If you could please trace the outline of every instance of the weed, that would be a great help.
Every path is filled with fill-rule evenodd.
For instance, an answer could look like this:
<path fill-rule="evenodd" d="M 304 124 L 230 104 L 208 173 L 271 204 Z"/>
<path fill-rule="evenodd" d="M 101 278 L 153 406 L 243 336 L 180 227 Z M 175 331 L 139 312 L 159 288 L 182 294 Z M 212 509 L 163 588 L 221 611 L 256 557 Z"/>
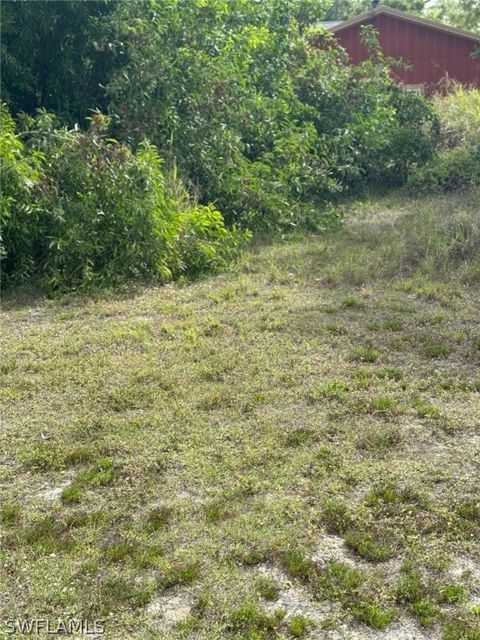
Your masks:
<path fill-rule="evenodd" d="M 103 585 L 103 593 L 108 602 L 114 607 L 116 602 L 127 603 L 136 608 L 145 606 L 153 597 L 154 589 L 154 584 L 139 584 L 120 576 L 112 578 L 106 580 Z"/>
<path fill-rule="evenodd" d="M 26 467 L 38 471 L 58 470 L 64 468 L 64 461 L 56 445 L 48 443 L 40 443 L 35 445 L 30 449 L 22 454 L 21 460 Z"/>
<path fill-rule="evenodd" d="M 365 498 L 365 504 L 374 507 L 381 507 L 382 505 L 403 504 L 413 504 L 422 502 L 421 496 L 411 488 L 407 487 L 401 488 L 397 488 L 393 483 L 378 484 Z"/>
<path fill-rule="evenodd" d="M 420 318 L 418 322 L 421 326 L 430 325 L 435 325 L 442 324 L 446 319 L 446 314 L 438 312 L 431 315 Z"/>
<path fill-rule="evenodd" d="M 215 501 L 210 503 L 205 506 L 205 517 L 208 522 L 212 523 L 216 523 L 224 519 L 229 514 L 224 503 Z"/>
<path fill-rule="evenodd" d="M 428 340 L 423 346 L 422 351 L 425 356 L 429 358 L 443 358 L 449 355 L 451 351 L 451 346 L 447 343 Z"/>
<path fill-rule="evenodd" d="M 283 564 L 286 570 L 292 577 L 297 578 L 304 582 L 310 581 L 315 574 L 315 570 L 311 562 L 304 557 L 305 556 L 298 551 L 293 550 L 286 552 L 283 558 Z"/>
<path fill-rule="evenodd" d="M 295 615 L 290 618 L 288 622 L 288 630 L 293 637 L 298 638 L 302 637 L 312 625 L 311 621 L 299 615 Z"/>
<path fill-rule="evenodd" d="M 107 559 L 112 562 L 125 562 L 132 559 L 131 558 L 134 552 L 134 547 L 132 544 L 125 542 L 120 542 L 109 546 L 105 548 L 104 552 Z"/>
<path fill-rule="evenodd" d="M 113 484 L 117 478 L 119 470 L 114 460 L 110 458 L 100 458 L 92 468 L 85 470 L 78 475 L 78 482 L 81 484 L 96 486 L 107 486 Z"/>
<path fill-rule="evenodd" d="M 20 506 L 16 503 L 6 503 L 0 506 L 0 522 L 5 526 L 13 526 L 18 522 L 20 514 Z"/>
<path fill-rule="evenodd" d="M 75 512 L 66 514 L 65 519 L 64 519 L 66 527 L 74 529 L 78 528 L 91 526 L 94 527 L 100 525 L 105 519 L 105 514 L 101 511 L 92 512 L 82 511 L 77 511 Z"/>
<path fill-rule="evenodd" d="M 381 426 L 377 428 L 372 428 L 362 434 L 357 442 L 357 447 L 366 451 L 383 453 L 399 445 L 402 440 L 402 435 L 397 426 L 396 427 Z"/>
<path fill-rule="evenodd" d="M 445 624 L 442 640 L 480 640 L 480 627 L 474 623 L 471 623 L 465 620 L 459 619 L 449 621 Z"/>
<path fill-rule="evenodd" d="M 236 632 L 252 632 L 273 631 L 278 623 L 276 618 L 268 615 L 259 609 L 255 603 L 245 602 L 241 607 L 231 612 L 227 619 L 227 629 Z"/>
<path fill-rule="evenodd" d="M 361 308 L 364 306 L 362 302 L 357 298 L 352 296 L 353 297 L 348 297 L 346 298 L 341 301 L 341 305 L 346 308 Z"/>
<path fill-rule="evenodd" d="M 275 583 L 271 578 L 261 576 L 257 578 L 255 583 L 256 589 L 260 596 L 261 596 L 267 600 L 272 601 L 277 599 L 279 594 L 279 589 Z"/>
<path fill-rule="evenodd" d="M 336 313 L 338 309 L 337 308 L 336 306 L 332 305 L 326 305 L 322 307 L 322 311 L 330 315 Z"/>
<path fill-rule="evenodd" d="M 341 601 L 347 599 L 347 601 L 353 600 L 357 597 L 360 588 L 364 582 L 364 577 L 360 571 L 344 563 L 338 562 L 329 562 L 323 572 L 318 576 L 317 585 L 320 593 L 323 597 L 330 598 Z"/>
<path fill-rule="evenodd" d="M 163 323 L 160 328 L 161 332 L 166 336 L 170 338 L 174 338 L 176 333 L 175 328 L 172 324 L 167 323 Z"/>
<path fill-rule="evenodd" d="M 375 383 L 374 375 L 373 371 L 362 369 L 353 372 L 352 377 L 356 382 L 356 386 L 361 389 L 367 389 L 374 385 Z"/>
<path fill-rule="evenodd" d="M 332 471 L 341 467 L 341 461 L 340 457 L 334 450 L 331 446 L 321 446 L 316 453 L 316 458 L 317 460 L 325 471 Z"/>
<path fill-rule="evenodd" d="M 400 331 L 403 329 L 403 325 L 401 321 L 397 320 L 387 320 L 389 321 L 385 321 L 382 325 L 382 328 L 385 330 L 395 332 Z"/>
<path fill-rule="evenodd" d="M 349 392 L 349 388 L 347 384 L 340 380 L 333 380 L 317 387 L 312 390 L 309 396 L 315 399 L 318 398 L 329 398 L 342 399 Z"/>
<path fill-rule="evenodd" d="M 285 445 L 288 447 L 298 447 L 304 445 L 310 441 L 311 441 L 314 436 L 314 432 L 310 429 L 304 428 L 298 428 L 286 434 L 285 441 Z"/>
<path fill-rule="evenodd" d="M 325 503 L 323 508 L 322 517 L 324 523 L 328 530 L 337 533 L 344 533 L 350 523 L 350 517 L 347 505 L 343 502 L 332 499 L 328 499 Z"/>
<path fill-rule="evenodd" d="M 164 550 L 158 546 L 152 546 L 145 549 L 141 548 L 137 550 L 133 559 L 136 565 L 142 568 L 153 567 L 157 567 L 161 565 L 163 561 L 165 554 Z"/>
<path fill-rule="evenodd" d="M 325 325 L 325 330 L 329 333 L 334 336 L 342 336 L 347 335 L 348 332 L 346 327 L 342 325 L 330 323 L 329 323 Z"/>
<path fill-rule="evenodd" d="M 164 589 L 168 589 L 181 584 L 189 584 L 194 581 L 198 573 L 195 566 L 187 564 L 177 564 L 179 565 L 171 566 L 165 570 L 163 574 L 158 580 L 158 587 Z"/>
<path fill-rule="evenodd" d="M 389 320 L 391 321 L 379 322 L 371 322 L 367 324 L 367 329 L 374 332 L 383 330 L 388 331 L 397 332 L 402 330 L 403 326 L 401 322 L 397 320 Z"/>
<path fill-rule="evenodd" d="M 460 517 L 466 520 L 469 520 L 473 522 L 480 522 L 480 503 L 471 501 L 467 501 L 459 505 L 457 512 Z"/>
<path fill-rule="evenodd" d="M 375 603 L 360 602 L 353 605 L 350 610 L 354 617 L 360 621 L 376 629 L 384 629 L 395 619 L 395 613 L 393 610 L 385 608 Z"/>
<path fill-rule="evenodd" d="M 162 505 L 163 506 L 156 507 L 149 512 L 146 519 L 146 525 L 145 527 L 147 532 L 151 533 L 158 530 L 163 528 L 168 525 L 171 520 L 174 513 L 173 507 Z"/>
<path fill-rule="evenodd" d="M 50 516 L 47 516 L 35 521 L 24 529 L 22 533 L 26 544 L 41 555 L 47 555 L 53 553 L 66 552 L 70 550 L 75 546 L 75 542 L 71 537 L 67 528 L 63 526 L 61 522 Z"/>
<path fill-rule="evenodd" d="M 412 404 L 420 418 L 426 418 L 437 419 L 441 416 L 441 412 L 439 408 L 432 404 L 423 402 L 419 400 L 415 400 Z"/>
<path fill-rule="evenodd" d="M 93 462 L 95 459 L 97 457 L 93 448 L 89 446 L 78 446 L 71 449 L 67 450 L 64 456 L 64 462 L 67 467 Z"/>
<path fill-rule="evenodd" d="M 387 368 L 382 368 L 375 371 L 375 375 L 380 379 L 383 379 L 399 381 L 404 377 L 404 373 L 403 369 L 397 368 L 385 367 Z"/>
<path fill-rule="evenodd" d="M 367 403 L 366 407 L 369 412 L 374 413 L 392 414 L 397 411 L 398 407 L 396 400 L 390 397 L 386 396 L 381 396 L 372 400 Z"/>
<path fill-rule="evenodd" d="M 370 363 L 375 363 L 379 359 L 380 353 L 373 348 L 368 346 L 363 346 L 365 347 L 360 347 L 355 350 L 352 355 L 351 358 L 353 361 Z"/>
<path fill-rule="evenodd" d="M 338 628 L 338 624 L 337 620 L 333 617 L 327 617 L 322 620 L 320 624 L 320 628 L 323 630 L 335 630 Z"/>
<path fill-rule="evenodd" d="M 467 590 L 463 585 L 455 584 L 447 584 L 442 586 L 439 590 L 439 597 L 442 602 L 449 603 L 458 603 L 462 602 L 466 599 L 467 595 Z"/>
<path fill-rule="evenodd" d="M 255 566 L 266 560 L 263 552 L 254 548 L 245 549 L 235 550 L 234 555 L 235 558 L 240 564 L 248 566 Z"/>
<path fill-rule="evenodd" d="M 81 487 L 75 485 L 71 485 L 65 488 L 64 488 L 61 494 L 61 499 L 63 503 L 70 504 L 80 503 L 83 497 L 83 492 Z"/>
<path fill-rule="evenodd" d="M 148 405 L 152 392 L 144 385 L 137 384 L 136 386 L 121 387 L 108 392 L 105 397 L 105 403 L 108 408 L 115 412 L 121 413 L 136 409 L 140 409 Z"/>
<path fill-rule="evenodd" d="M 411 610 L 422 626 L 428 626 L 434 623 L 438 618 L 440 613 L 439 609 L 435 604 L 430 601 L 426 599 L 421 599 L 413 602 L 411 606 Z"/>
<path fill-rule="evenodd" d="M 358 531 L 354 530 L 352 531 L 348 531 L 344 534 L 344 538 L 347 545 L 352 549 L 360 556 L 374 562 L 382 562 L 390 558 L 394 555 L 394 548 L 392 544 L 387 545 L 384 541 L 377 538 L 370 532 Z"/>
<path fill-rule="evenodd" d="M 198 407 L 206 411 L 212 411 L 233 406 L 235 402 L 230 390 L 225 386 L 219 385 L 208 394 L 198 403 Z"/>
<path fill-rule="evenodd" d="M 397 583 L 395 591 L 397 602 L 402 603 L 415 603 L 423 600 L 427 592 L 427 588 L 419 571 L 409 570 L 402 575 Z"/>

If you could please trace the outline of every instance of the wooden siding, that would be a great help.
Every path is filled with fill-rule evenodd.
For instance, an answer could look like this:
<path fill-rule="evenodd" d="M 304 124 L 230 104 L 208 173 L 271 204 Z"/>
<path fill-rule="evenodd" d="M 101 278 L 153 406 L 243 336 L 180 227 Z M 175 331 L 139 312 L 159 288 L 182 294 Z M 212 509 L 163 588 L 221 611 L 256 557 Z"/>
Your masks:
<path fill-rule="evenodd" d="M 381 14 L 365 20 L 362 24 L 372 24 L 379 32 L 380 42 L 385 54 L 402 59 L 412 68 L 407 70 L 395 70 L 394 75 L 402 82 L 409 85 L 424 85 L 428 88 L 435 85 L 447 76 L 452 79 L 466 85 L 472 84 L 480 87 L 480 60 L 471 58 L 471 54 L 478 48 L 478 44 L 461 36 L 386 15 Z M 367 57 L 367 51 L 361 41 L 360 31 L 362 25 L 356 24 L 339 31 L 334 34 L 338 41 L 348 52 L 353 63 L 359 63 Z"/>

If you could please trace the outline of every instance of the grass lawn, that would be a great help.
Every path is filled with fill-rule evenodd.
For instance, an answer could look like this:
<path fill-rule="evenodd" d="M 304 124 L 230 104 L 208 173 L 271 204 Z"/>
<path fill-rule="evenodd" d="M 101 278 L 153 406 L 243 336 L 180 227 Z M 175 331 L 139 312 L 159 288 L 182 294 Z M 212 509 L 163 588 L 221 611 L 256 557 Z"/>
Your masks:
<path fill-rule="evenodd" d="M 479 192 L 430 200 L 384 199 L 349 206 L 345 228 L 334 234 L 256 248 L 244 258 L 235 272 L 184 286 L 151 287 L 123 297 L 15 302 L 11 296 L 4 301 L 2 379 L 2 571 L 1 618 L 105 619 L 105 638 L 220 638 L 411 639 L 479 640 L 480 636 L 480 428 L 480 196 Z"/>

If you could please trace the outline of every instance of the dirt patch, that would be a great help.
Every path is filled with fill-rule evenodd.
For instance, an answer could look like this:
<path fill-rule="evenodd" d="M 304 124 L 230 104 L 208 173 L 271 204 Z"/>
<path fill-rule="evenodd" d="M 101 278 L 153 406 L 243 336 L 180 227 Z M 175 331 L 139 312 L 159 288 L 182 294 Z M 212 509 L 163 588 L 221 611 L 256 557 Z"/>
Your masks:
<path fill-rule="evenodd" d="M 173 628 L 178 624 L 186 620 L 191 614 L 193 603 L 189 594 L 181 593 L 159 596 L 150 602 L 146 610 L 148 617 L 158 626 L 166 628 Z"/>
<path fill-rule="evenodd" d="M 352 626 L 344 624 L 340 625 L 339 629 L 325 634 L 325 640 L 427 640 L 440 640 L 441 636 L 441 631 L 439 627 L 435 627 L 427 630 L 421 628 L 414 620 L 407 618 L 403 619 L 393 623 L 385 630 L 377 630 L 356 626 Z"/>
<path fill-rule="evenodd" d="M 343 539 L 339 536 L 326 534 L 322 539 L 315 553 L 311 556 L 311 560 L 322 568 L 329 562 L 339 562 L 354 566 L 361 563 L 360 561 L 353 557 L 353 556 L 348 549 Z"/>
<path fill-rule="evenodd" d="M 467 580 L 475 591 L 480 593 L 480 562 L 472 558 L 465 556 L 460 556 L 453 561 L 448 573 L 453 579 L 460 580 Z"/>
<path fill-rule="evenodd" d="M 271 578 L 276 584 L 279 589 L 279 594 L 277 599 L 273 602 L 264 602 L 265 609 L 271 613 L 279 609 L 284 609 L 286 613 L 286 618 L 294 616 L 301 616 L 310 620 L 319 625 L 326 617 L 331 617 L 334 612 L 334 606 L 331 602 L 319 603 L 314 601 L 306 589 L 291 582 L 286 574 L 276 567 L 268 565 L 259 565 L 258 570 L 261 575 Z"/>
<path fill-rule="evenodd" d="M 68 474 L 70 475 L 63 481 L 55 485 L 48 483 L 44 483 L 44 487 L 37 495 L 39 499 L 47 501 L 54 501 L 59 499 L 64 489 L 69 486 L 72 478 L 72 474 Z"/>

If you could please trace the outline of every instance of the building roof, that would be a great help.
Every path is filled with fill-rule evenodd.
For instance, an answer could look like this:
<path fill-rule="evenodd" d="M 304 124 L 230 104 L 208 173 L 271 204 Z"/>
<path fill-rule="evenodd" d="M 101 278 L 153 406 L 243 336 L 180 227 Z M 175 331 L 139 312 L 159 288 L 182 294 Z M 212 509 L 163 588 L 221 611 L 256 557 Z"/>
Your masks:
<path fill-rule="evenodd" d="M 369 11 L 365 12 L 345 21 L 328 26 L 324 25 L 333 33 L 337 33 L 342 31 L 347 28 L 360 24 L 379 15 L 385 15 L 422 26 L 444 32 L 480 43 L 480 35 L 452 27 L 439 22 L 421 17 L 402 11 L 385 6 L 379 6 Z"/>
<path fill-rule="evenodd" d="M 336 26 L 342 23 L 344 21 L 340 20 L 335 20 L 333 21 L 323 21 L 319 23 L 320 25 L 321 26 L 327 29 L 331 29 Z"/>

